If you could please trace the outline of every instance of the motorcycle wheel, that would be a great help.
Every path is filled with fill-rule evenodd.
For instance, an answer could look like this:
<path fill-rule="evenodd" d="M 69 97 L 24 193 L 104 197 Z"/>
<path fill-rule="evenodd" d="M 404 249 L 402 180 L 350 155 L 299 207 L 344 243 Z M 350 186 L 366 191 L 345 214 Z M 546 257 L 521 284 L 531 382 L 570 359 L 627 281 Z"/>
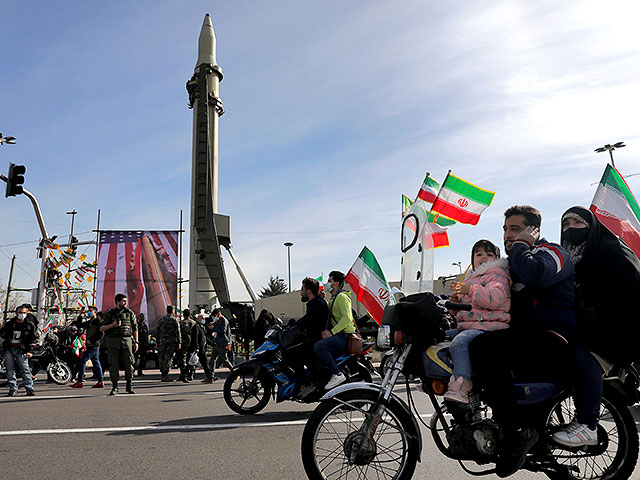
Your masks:
<path fill-rule="evenodd" d="M 385 410 L 371 442 L 360 452 L 353 463 L 349 463 L 348 457 L 360 444 L 364 434 L 359 431 L 368 415 L 372 414 L 378 398 L 378 392 L 357 389 L 345 392 L 322 402 L 314 411 L 307 422 L 302 436 L 301 451 L 303 464 L 308 478 L 312 480 L 369 478 L 402 480 L 411 478 L 415 469 L 419 454 L 419 443 L 411 421 L 411 414 L 393 402 Z"/>
<path fill-rule="evenodd" d="M 249 415 L 257 413 L 266 407 L 269 401 L 272 390 L 271 386 L 267 384 L 260 375 L 256 375 L 253 369 L 243 369 L 233 370 L 227 378 L 224 384 L 223 393 L 225 401 L 231 410 L 237 413 L 242 414 Z M 255 377 L 256 379 L 255 385 L 251 386 Z"/>
<path fill-rule="evenodd" d="M 566 473 L 552 472 L 546 472 L 547 476 L 554 480 L 613 480 L 622 480 L 630 478 L 635 468 L 638 457 L 639 443 L 637 427 L 634 419 L 626 404 L 625 398 L 617 391 L 605 388 L 600 408 L 598 431 L 599 442 L 597 446 L 586 447 L 586 451 L 581 449 L 571 450 L 560 448 L 550 440 L 549 444 L 550 452 L 558 464 L 567 466 L 570 470 Z M 554 405 L 548 416 L 546 428 L 549 436 L 558 430 L 559 426 L 569 423 L 575 416 L 575 407 L 572 395 L 568 393 Z"/>
<path fill-rule="evenodd" d="M 70 368 L 66 363 L 58 361 L 58 362 L 51 364 L 49 369 L 47 373 L 49 378 L 54 382 L 59 385 L 63 385 L 68 383 L 71 379 L 72 374 Z"/>

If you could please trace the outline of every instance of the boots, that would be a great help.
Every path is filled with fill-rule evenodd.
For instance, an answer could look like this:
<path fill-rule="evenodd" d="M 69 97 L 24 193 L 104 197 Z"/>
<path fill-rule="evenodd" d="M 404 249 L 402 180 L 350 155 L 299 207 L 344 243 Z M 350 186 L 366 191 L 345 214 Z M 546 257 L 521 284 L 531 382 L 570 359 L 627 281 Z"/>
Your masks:
<path fill-rule="evenodd" d="M 168 374 L 164 373 L 162 374 L 161 375 L 161 382 L 171 382 L 173 381 L 169 378 Z"/>
<path fill-rule="evenodd" d="M 129 380 L 126 384 L 126 393 L 130 394 L 134 394 L 136 393 L 133 389 L 130 381 Z"/>
<path fill-rule="evenodd" d="M 448 391 L 444 395 L 444 400 L 446 400 L 465 404 L 469 404 L 469 392 L 472 388 L 472 383 L 468 380 L 461 376 L 457 377 L 456 378 L 453 374 L 450 379 L 448 387 Z"/>

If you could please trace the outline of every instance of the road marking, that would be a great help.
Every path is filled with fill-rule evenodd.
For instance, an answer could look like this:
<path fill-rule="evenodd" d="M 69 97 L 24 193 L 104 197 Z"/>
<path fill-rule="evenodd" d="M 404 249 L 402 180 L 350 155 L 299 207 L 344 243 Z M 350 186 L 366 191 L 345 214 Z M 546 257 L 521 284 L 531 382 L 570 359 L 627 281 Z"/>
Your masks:
<path fill-rule="evenodd" d="M 39 399 L 68 399 L 91 398 L 106 397 L 111 396 L 107 393 L 103 393 L 92 395 L 88 394 L 80 395 L 48 395 L 50 396 L 37 395 L 31 398 L 27 398 L 23 395 L 10 398 L 0 398 L 0 403 L 5 403 L 14 402 L 18 400 L 35 401 Z M 120 393 L 114 397 L 132 398 L 150 396 L 170 396 L 193 395 L 207 395 L 218 394 L 222 395 L 222 392 L 212 392 L 208 391 L 204 392 L 166 392 L 144 393 L 137 393 L 133 395 L 124 393 Z"/>

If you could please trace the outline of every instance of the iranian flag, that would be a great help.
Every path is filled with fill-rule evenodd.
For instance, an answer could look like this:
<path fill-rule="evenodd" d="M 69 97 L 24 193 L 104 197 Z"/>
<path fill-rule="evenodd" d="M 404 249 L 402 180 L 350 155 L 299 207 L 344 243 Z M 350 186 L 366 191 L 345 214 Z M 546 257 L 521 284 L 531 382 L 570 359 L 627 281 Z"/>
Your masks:
<path fill-rule="evenodd" d="M 488 191 L 480 188 L 452 175 L 449 173 L 446 178 L 439 193 L 432 206 L 431 212 L 440 214 L 457 221 L 461 223 L 476 225 L 480 218 L 481 213 L 490 205 L 494 197 L 495 192 Z"/>
<path fill-rule="evenodd" d="M 378 324 L 381 324 L 384 308 L 392 299 L 390 292 L 390 288 L 382 271 L 373 253 L 365 246 L 346 276 L 346 280 L 349 284 L 357 297 L 357 300 L 363 304 L 367 311 Z"/>
<path fill-rule="evenodd" d="M 636 200 L 628 186 L 617 169 L 608 164 L 595 194 L 590 208 L 600 221 L 612 232 L 618 236 L 640 257 L 640 209 Z"/>
<path fill-rule="evenodd" d="M 427 173 L 417 197 L 418 198 L 428 203 L 432 204 L 435 200 L 438 194 L 440 187 L 438 182 L 430 178 L 429 173 Z"/>
<path fill-rule="evenodd" d="M 414 202 L 408 198 L 408 197 L 403 194 L 402 195 L 402 209 L 403 215 L 411 206 Z"/>

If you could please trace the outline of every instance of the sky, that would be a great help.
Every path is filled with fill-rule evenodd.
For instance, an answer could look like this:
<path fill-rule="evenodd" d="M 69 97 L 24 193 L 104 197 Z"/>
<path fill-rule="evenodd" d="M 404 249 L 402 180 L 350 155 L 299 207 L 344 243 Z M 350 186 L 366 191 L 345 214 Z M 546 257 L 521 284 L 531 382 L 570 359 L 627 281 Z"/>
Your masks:
<path fill-rule="evenodd" d="M 637 116 L 640 109 L 640 31 L 637 27 L 640 4 L 630 1 L 366 1 L 225 1 L 33 2 L 4 1 L 0 29 L 0 133 L 17 137 L 17 144 L 0 146 L 0 169 L 5 175 L 9 162 L 27 165 L 25 187 L 37 196 L 50 235 L 68 236 L 72 217 L 65 212 L 77 210 L 74 229 L 80 240 L 91 240 L 100 208 L 102 229 L 177 229 L 181 209 L 185 219 L 183 277 L 188 275 L 188 232 L 190 207 L 192 111 L 188 109 L 185 84 L 195 69 L 198 37 L 205 13 L 211 14 L 217 39 L 217 60 L 225 75 L 219 90 L 226 113 L 220 118 L 219 212 L 230 216 L 233 250 L 254 289 L 259 292 L 272 275 L 288 279 L 286 242 L 291 242 L 291 277 L 294 290 L 305 276 L 316 277 L 335 269 L 347 271 L 364 245 L 374 252 L 389 282 L 400 280 L 401 193 L 414 198 L 427 171 L 439 182 L 451 173 L 497 194 L 477 226 L 456 225 L 449 230 L 451 246 L 435 251 L 435 277 L 457 273 L 456 261 L 468 265 L 472 243 L 484 237 L 502 246 L 503 211 L 513 204 L 531 204 L 543 215 L 542 233 L 549 241 L 559 241 L 560 215 L 571 205 L 589 205 L 609 156 L 593 149 L 623 140 L 628 146 L 613 152 L 617 166 L 636 195 L 640 187 L 640 139 Z M 17 255 L 14 287 L 35 288 L 40 264 L 34 252 L 41 234 L 27 197 L 0 198 L 0 283 L 7 283 L 11 255 Z M 249 297 L 229 258 L 224 256 L 232 300 L 245 300 Z M 92 258 L 95 246 L 79 248 Z"/>

